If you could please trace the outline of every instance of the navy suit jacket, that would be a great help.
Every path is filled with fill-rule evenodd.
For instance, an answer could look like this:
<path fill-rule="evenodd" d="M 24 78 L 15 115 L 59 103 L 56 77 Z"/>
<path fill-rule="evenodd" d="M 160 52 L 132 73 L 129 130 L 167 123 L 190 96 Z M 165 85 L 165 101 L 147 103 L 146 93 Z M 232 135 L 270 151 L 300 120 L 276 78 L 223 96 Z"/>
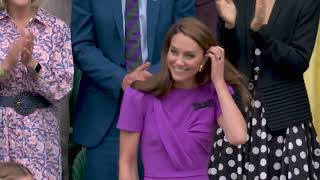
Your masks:
<path fill-rule="evenodd" d="M 91 147 L 98 144 L 110 128 L 112 123 L 116 123 L 120 107 L 123 92 L 121 88 L 122 80 L 127 73 L 125 68 L 123 20 L 122 11 L 121 0 L 73 0 L 71 30 L 72 28 L 72 38 L 73 52 L 75 63 L 83 73 L 78 94 L 75 112 L 73 128 L 73 137 L 76 142 Z M 148 60 L 152 63 L 152 68 L 159 67 L 162 45 L 165 34 L 173 23 L 178 19 L 182 17 L 190 16 L 194 14 L 194 0 L 148 0 L 147 5 L 147 32 Z"/>

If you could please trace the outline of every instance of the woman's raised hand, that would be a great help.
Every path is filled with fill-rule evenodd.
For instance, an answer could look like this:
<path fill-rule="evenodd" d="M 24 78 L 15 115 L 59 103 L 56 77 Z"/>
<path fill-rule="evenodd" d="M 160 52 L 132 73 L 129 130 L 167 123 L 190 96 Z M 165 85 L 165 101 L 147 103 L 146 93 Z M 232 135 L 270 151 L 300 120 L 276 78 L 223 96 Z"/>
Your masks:
<path fill-rule="evenodd" d="M 215 4 L 216 4 L 217 11 L 219 15 L 223 20 L 225 23 L 225 27 L 230 29 L 234 27 L 236 23 L 237 10 L 235 4 L 234 5 L 234 0 L 215 0 Z"/>
<path fill-rule="evenodd" d="M 209 48 L 206 53 L 206 57 L 208 57 L 211 61 L 211 79 L 214 84 L 215 84 L 219 82 L 224 81 L 224 70 L 225 58 L 225 54 L 224 49 L 218 46 L 213 46 Z"/>

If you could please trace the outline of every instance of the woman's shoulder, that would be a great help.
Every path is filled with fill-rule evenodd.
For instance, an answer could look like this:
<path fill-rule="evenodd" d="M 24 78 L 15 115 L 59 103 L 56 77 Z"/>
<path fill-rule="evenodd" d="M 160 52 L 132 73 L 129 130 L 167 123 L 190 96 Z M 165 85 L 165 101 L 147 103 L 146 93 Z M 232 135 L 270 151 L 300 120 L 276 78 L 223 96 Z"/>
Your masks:
<path fill-rule="evenodd" d="M 207 85 L 207 87 L 210 91 L 211 93 L 216 94 L 217 94 L 217 91 L 214 85 L 214 84 L 209 83 L 211 84 Z M 233 89 L 232 85 L 228 84 L 226 84 L 229 92 L 230 94 L 234 94 L 234 87 Z"/>
<path fill-rule="evenodd" d="M 127 98 L 133 99 L 134 101 L 142 103 L 145 103 L 153 98 L 154 98 L 154 96 L 145 92 L 138 90 L 132 87 L 128 87 L 125 91 L 124 93 L 124 97 Z"/>
<path fill-rule="evenodd" d="M 144 96 L 148 95 L 148 94 L 144 92 L 134 88 L 130 86 L 125 90 L 125 93 L 130 94 L 136 96 Z"/>

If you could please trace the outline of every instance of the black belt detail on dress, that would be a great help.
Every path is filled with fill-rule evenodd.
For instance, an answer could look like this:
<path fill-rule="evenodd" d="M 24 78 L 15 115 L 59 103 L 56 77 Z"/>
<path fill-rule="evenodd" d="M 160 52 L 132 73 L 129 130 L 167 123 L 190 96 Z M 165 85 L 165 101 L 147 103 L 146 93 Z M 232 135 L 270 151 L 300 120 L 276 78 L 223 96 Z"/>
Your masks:
<path fill-rule="evenodd" d="M 0 96 L 0 107 L 9 107 L 13 108 L 16 112 L 17 113 L 23 116 L 27 116 L 31 114 L 37 109 L 43 108 L 47 108 L 52 105 L 47 99 L 42 96 L 41 95 L 30 92 L 21 92 L 13 96 Z"/>
<path fill-rule="evenodd" d="M 214 106 L 213 101 L 213 99 L 210 99 L 203 102 L 195 103 L 192 104 L 194 110 L 197 110 L 203 108 L 209 107 L 213 107 Z"/>

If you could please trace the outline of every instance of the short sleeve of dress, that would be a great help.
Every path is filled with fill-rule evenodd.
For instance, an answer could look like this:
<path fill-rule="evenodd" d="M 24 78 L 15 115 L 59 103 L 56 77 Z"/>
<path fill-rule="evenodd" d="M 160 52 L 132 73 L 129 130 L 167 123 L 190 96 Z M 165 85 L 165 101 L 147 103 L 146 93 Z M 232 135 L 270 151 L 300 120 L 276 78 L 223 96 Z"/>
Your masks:
<path fill-rule="evenodd" d="M 117 125 L 117 128 L 121 130 L 136 132 L 141 132 L 143 128 L 144 119 L 146 106 L 146 98 L 147 98 L 144 93 L 129 87 L 124 93 L 123 99 L 122 101 L 120 113 Z"/>
<path fill-rule="evenodd" d="M 217 93 L 214 87 L 212 88 L 214 88 L 213 93 L 214 106 L 215 114 L 215 119 L 217 120 L 221 114 L 222 112 L 219 100 L 217 94 Z M 227 85 L 228 89 L 230 94 L 233 95 L 234 93 L 234 89 L 229 85 Z"/>

